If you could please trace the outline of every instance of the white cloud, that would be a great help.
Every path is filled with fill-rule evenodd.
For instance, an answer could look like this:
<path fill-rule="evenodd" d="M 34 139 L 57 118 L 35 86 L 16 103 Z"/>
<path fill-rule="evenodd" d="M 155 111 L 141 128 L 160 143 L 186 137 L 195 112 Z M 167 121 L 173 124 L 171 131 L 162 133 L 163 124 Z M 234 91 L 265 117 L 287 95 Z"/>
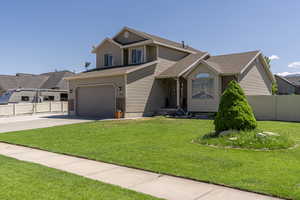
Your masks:
<path fill-rule="evenodd" d="M 277 75 L 283 76 L 296 75 L 300 74 L 300 72 L 280 72 L 282 73 L 277 73 Z"/>
<path fill-rule="evenodd" d="M 276 60 L 280 59 L 280 57 L 276 55 L 272 55 L 268 58 L 271 60 Z"/>
<path fill-rule="evenodd" d="M 300 61 L 296 61 L 298 62 L 293 62 L 288 65 L 288 67 L 293 68 L 300 68 Z"/>

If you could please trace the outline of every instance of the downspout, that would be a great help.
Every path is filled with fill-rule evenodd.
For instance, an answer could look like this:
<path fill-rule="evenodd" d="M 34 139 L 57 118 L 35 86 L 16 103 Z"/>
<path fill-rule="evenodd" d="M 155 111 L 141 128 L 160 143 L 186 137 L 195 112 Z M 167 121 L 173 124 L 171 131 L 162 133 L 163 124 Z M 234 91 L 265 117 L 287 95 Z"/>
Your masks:
<path fill-rule="evenodd" d="M 177 108 L 180 109 L 181 108 L 180 103 L 180 79 L 178 78 L 176 78 L 176 98 Z"/>

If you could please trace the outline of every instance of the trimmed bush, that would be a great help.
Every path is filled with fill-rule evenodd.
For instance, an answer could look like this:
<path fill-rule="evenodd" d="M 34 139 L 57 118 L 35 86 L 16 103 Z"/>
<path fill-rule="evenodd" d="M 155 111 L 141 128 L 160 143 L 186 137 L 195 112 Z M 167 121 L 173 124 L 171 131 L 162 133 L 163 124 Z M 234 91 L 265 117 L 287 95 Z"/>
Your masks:
<path fill-rule="evenodd" d="M 249 104 L 242 89 L 237 82 L 233 80 L 229 83 L 227 88 L 222 95 L 220 103 L 218 112 L 214 121 L 215 129 L 217 136 L 221 132 L 227 130 L 252 130 L 257 127 L 257 123 L 253 113 L 252 109 Z"/>

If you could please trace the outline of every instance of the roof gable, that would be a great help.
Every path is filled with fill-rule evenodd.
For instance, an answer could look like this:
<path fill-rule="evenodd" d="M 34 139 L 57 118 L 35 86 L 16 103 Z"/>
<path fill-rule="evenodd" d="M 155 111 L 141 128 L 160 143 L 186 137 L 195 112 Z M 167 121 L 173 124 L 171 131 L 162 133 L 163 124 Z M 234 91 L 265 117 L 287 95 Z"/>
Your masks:
<path fill-rule="evenodd" d="M 137 32 L 136 31 L 131 29 L 127 27 L 124 27 L 117 35 L 113 37 L 113 40 L 122 45 L 126 45 L 131 44 L 138 42 L 144 41 L 150 39 Z"/>
<path fill-rule="evenodd" d="M 95 47 L 93 47 L 92 52 L 92 53 L 96 53 L 98 49 L 107 43 L 110 43 L 117 46 L 121 48 L 121 45 L 113 40 L 109 38 L 105 38 L 100 44 Z"/>
<path fill-rule="evenodd" d="M 178 77 L 180 76 L 187 71 L 192 67 L 193 67 L 198 63 L 207 55 L 209 54 L 205 53 L 200 53 L 200 52 L 196 54 L 191 54 L 185 57 L 167 69 L 157 76 L 157 78 L 163 78 L 174 77 Z"/>

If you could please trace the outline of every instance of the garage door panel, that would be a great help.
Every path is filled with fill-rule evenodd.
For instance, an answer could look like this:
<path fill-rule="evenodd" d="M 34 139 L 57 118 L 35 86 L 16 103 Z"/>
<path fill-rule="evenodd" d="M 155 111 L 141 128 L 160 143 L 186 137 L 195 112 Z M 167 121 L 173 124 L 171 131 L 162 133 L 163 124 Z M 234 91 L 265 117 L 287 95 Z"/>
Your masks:
<path fill-rule="evenodd" d="M 78 88 L 77 93 L 77 115 L 82 116 L 96 117 L 105 118 L 112 118 L 114 117 L 115 107 L 115 90 L 113 86 L 107 85 L 101 85 L 103 86 L 86 87 L 82 87 Z"/>

